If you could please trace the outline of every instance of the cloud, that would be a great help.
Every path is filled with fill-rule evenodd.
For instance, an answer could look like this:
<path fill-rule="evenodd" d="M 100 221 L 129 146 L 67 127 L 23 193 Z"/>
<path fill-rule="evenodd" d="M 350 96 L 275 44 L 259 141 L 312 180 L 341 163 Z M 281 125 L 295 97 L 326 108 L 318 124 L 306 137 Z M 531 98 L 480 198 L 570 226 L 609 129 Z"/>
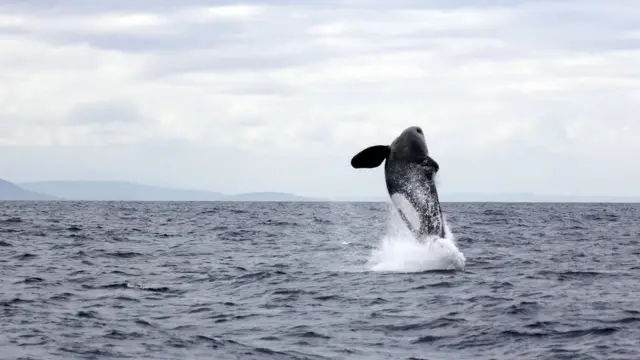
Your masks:
<path fill-rule="evenodd" d="M 72 123 L 94 123 L 103 125 L 115 122 L 118 123 L 133 123 L 143 121 L 145 116 L 140 113 L 133 103 L 124 101 L 104 101 L 106 102 L 85 103 L 81 103 L 75 106 L 69 115 L 69 118 Z"/>
<path fill-rule="evenodd" d="M 640 175 L 633 165 L 640 125 L 637 117 L 640 92 L 640 12 L 632 1 L 492 1 L 479 4 L 467 0 L 445 1 L 257 1 L 160 1 L 85 2 L 37 0 L 4 4 L 0 9 L 0 67 L 11 70 L 0 73 L 0 145 L 9 146 L 14 154 L 40 149 L 28 157 L 29 167 L 46 163 L 48 154 L 57 153 L 68 162 L 37 177 L 80 176 L 85 172 L 69 171 L 69 164 L 84 164 L 97 174 L 134 181 L 161 181 L 222 191 L 279 190 L 314 195 L 332 195 L 384 193 L 380 170 L 364 172 L 348 168 L 350 156 L 370 144 L 390 142 L 404 127 L 417 124 L 425 129 L 430 148 L 442 166 L 442 187 L 448 191 L 516 191 L 601 193 L 611 191 L 633 194 Z M 35 178 L 0 159 L 0 176 Z M 602 189 L 605 183 L 620 184 L 614 189 Z M 166 165 L 179 166 L 174 174 Z"/>

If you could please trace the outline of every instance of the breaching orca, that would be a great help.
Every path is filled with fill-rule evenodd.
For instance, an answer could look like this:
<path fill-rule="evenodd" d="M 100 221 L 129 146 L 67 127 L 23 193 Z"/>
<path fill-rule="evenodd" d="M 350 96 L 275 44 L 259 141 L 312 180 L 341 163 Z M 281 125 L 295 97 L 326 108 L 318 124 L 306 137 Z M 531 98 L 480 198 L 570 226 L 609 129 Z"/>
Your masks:
<path fill-rule="evenodd" d="M 351 167 L 356 168 L 375 168 L 379 166 L 386 160 L 385 167 L 386 186 L 393 204 L 397 208 L 402 219 L 418 240 L 423 241 L 428 235 L 445 237 L 445 227 L 434 178 L 439 169 L 439 164 L 430 156 L 422 129 L 416 125 L 406 129 L 389 145 L 374 145 L 363 150 L 354 156 L 351 161 Z"/>

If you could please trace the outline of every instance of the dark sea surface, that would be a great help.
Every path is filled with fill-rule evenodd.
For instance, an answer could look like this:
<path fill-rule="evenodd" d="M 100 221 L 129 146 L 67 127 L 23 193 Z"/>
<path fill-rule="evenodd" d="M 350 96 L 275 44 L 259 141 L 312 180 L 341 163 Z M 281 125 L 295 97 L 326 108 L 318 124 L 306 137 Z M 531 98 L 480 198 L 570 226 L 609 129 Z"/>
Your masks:
<path fill-rule="evenodd" d="M 0 202 L 0 359 L 521 359 L 640 359 L 640 204 L 442 204 L 458 248 L 467 260 L 464 271 L 441 270 L 451 258 L 462 258 L 449 238 L 438 240 L 439 247 L 418 244 L 405 234 L 387 203 L 258 203 Z"/>

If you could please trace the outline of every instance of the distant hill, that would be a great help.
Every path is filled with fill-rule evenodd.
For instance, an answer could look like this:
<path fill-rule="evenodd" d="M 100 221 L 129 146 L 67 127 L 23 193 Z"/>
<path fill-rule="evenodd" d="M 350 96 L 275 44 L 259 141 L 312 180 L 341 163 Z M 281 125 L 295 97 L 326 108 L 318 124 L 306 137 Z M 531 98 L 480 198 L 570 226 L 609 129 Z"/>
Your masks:
<path fill-rule="evenodd" d="M 275 192 L 260 192 L 229 195 L 216 192 L 197 190 L 189 190 L 146 185 L 127 182 L 109 181 L 47 181 L 45 182 L 33 182 L 23 183 L 19 185 L 26 189 L 70 200 L 97 201 L 311 201 L 311 199 L 292 194 Z"/>
<path fill-rule="evenodd" d="M 219 200 L 225 196 L 220 193 L 195 190 L 187 190 L 145 185 L 126 182 L 110 181 L 49 181 L 45 182 L 37 182 L 21 183 L 20 186 L 26 189 L 70 200 L 103 201 L 214 201 Z"/>
<path fill-rule="evenodd" d="M 199 190 L 190 190 L 146 185 L 127 182 L 111 181 L 53 181 L 21 183 L 17 185 L 0 180 L 0 200 L 57 200 L 114 201 L 234 201 L 257 202 L 269 201 L 276 202 L 336 201 L 341 202 L 390 202 L 389 197 L 386 193 L 368 197 L 348 197 L 314 198 L 279 192 L 256 192 L 237 194 L 228 194 Z M 640 202 L 640 197 L 590 196 L 543 195 L 521 193 L 441 193 L 440 198 L 442 203 L 453 202 L 565 202 L 571 203 L 580 202 Z"/>
<path fill-rule="evenodd" d="M 254 192 L 250 193 L 245 193 L 227 196 L 222 199 L 225 201 L 289 201 L 313 201 L 313 199 L 308 198 L 292 194 L 287 193 L 275 192 Z"/>
<path fill-rule="evenodd" d="M 15 184 L 2 179 L 0 179 L 0 201 L 25 201 L 48 200 L 59 200 L 55 197 L 27 190 Z"/>
<path fill-rule="evenodd" d="M 332 197 L 324 199 L 319 199 L 318 201 L 342 202 L 389 202 L 390 200 L 389 195 L 383 196 L 352 196 Z"/>

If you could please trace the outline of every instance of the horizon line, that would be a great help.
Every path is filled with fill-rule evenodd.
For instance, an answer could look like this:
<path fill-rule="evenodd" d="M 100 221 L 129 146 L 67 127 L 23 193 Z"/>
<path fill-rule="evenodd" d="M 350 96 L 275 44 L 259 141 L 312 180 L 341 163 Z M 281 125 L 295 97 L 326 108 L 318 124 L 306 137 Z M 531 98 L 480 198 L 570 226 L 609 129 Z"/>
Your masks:
<path fill-rule="evenodd" d="M 308 201 L 333 202 L 388 202 L 387 195 L 351 195 L 333 196 L 303 195 L 297 193 L 272 190 L 263 190 L 245 191 L 234 193 L 230 193 L 214 190 L 199 188 L 183 187 L 176 185 L 155 185 L 147 183 L 124 180 L 49 180 L 27 181 L 14 182 L 4 179 L 4 180 L 19 186 L 23 184 L 53 183 L 124 183 L 134 185 L 160 188 L 183 191 L 193 191 L 206 192 L 221 195 L 227 197 L 255 194 L 281 194 L 304 198 Z M 457 192 L 440 192 L 439 197 L 470 197 L 475 198 L 479 197 L 483 198 L 488 197 L 522 197 L 567 198 L 598 198 L 621 199 L 635 199 L 640 201 L 640 195 L 590 195 L 551 193 L 539 193 L 522 191 L 512 192 L 490 192 L 468 191 L 461 191 Z M 556 200 L 532 201 L 513 201 L 481 199 L 470 200 L 441 200 L 441 202 L 553 202 Z M 208 201 L 226 201 L 222 199 L 218 200 L 205 200 Z"/>

